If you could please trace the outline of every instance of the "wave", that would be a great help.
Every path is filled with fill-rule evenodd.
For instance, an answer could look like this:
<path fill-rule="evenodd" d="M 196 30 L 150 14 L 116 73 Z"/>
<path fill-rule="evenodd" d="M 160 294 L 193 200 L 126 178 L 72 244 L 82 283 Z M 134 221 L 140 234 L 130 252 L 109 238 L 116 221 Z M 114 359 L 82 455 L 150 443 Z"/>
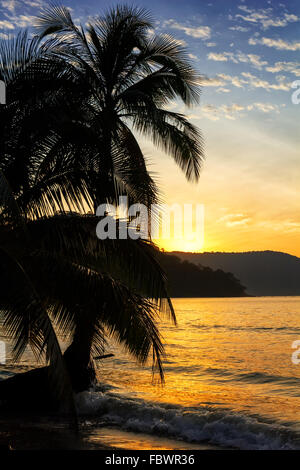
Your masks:
<path fill-rule="evenodd" d="M 229 368 L 205 367 L 202 365 L 192 365 L 188 366 L 184 365 L 172 365 L 176 362 L 168 361 L 163 362 L 166 364 L 164 368 L 165 372 L 169 372 L 181 374 L 190 374 L 197 375 L 201 374 L 202 380 L 211 380 L 219 382 L 241 382 L 253 384 L 272 384 L 286 386 L 290 387 L 296 387 L 295 394 L 300 394 L 300 378 L 293 376 L 283 376 L 271 374 L 265 372 L 257 371 L 249 372 L 240 370 L 239 371 Z M 283 392 L 284 388 L 279 389 Z"/>
<path fill-rule="evenodd" d="M 215 368 L 209 367 L 211 368 L 203 368 L 206 374 L 210 374 L 215 376 L 222 380 L 229 381 L 250 383 L 257 384 L 267 384 L 271 383 L 283 385 L 299 387 L 300 385 L 300 378 L 291 376 L 281 376 L 267 373 L 263 372 L 243 372 L 237 373 L 236 371 L 228 369 Z"/>
<path fill-rule="evenodd" d="M 83 392 L 77 395 L 76 400 L 78 412 L 82 417 L 87 416 L 100 420 L 102 425 L 115 425 L 124 430 L 152 434 L 195 443 L 207 442 L 216 445 L 248 450 L 285 450 L 300 449 L 299 437 L 292 431 L 280 424 L 264 422 L 256 418 L 234 413 L 229 410 L 222 410 L 205 407 L 183 407 L 179 405 L 174 405 L 152 402 L 117 394 L 99 387 L 89 392 Z"/>
<path fill-rule="evenodd" d="M 191 323 L 190 327 L 197 329 L 205 330 L 222 329 L 230 331 L 244 331 L 267 332 L 286 332 L 286 334 L 296 334 L 300 332 L 300 327 L 269 327 L 239 326 L 231 326 L 224 324 L 211 324 L 213 325 L 200 324 L 196 325 Z"/>

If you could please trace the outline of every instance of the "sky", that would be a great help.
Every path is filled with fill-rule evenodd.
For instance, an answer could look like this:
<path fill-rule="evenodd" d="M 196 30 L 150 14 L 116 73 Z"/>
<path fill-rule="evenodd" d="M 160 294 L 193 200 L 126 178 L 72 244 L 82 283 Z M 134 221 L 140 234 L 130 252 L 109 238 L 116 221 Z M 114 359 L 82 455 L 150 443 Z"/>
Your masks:
<path fill-rule="evenodd" d="M 205 158 L 199 183 L 188 183 L 171 158 L 165 155 L 142 138 L 141 143 L 150 169 L 159 184 L 164 202 L 168 204 L 203 204 L 205 213 L 204 238 L 196 236 L 193 242 L 178 238 L 160 243 L 167 250 L 200 251 L 229 251 L 276 250 L 300 256 L 300 134 L 299 129 L 300 105 L 292 104 L 293 82 L 300 79 L 300 0 L 277 1 L 269 0 L 214 0 L 154 0 L 148 1 L 140 0 L 130 3 L 150 10 L 155 21 L 155 32 L 159 34 L 171 34 L 185 46 L 195 68 L 202 76 L 202 92 L 200 104 L 189 110 L 177 101 L 170 104 L 170 110 L 185 113 L 202 132 L 205 142 Z M 0 0 L 0 38 L 6 40 L 9 35 L 16 34 L 18 29 L 31 26 L 38 11 L 50 2 L 42 0 Z M 89 16 L 100 14 L 108 7 L 114 6 L 117 2 L 96 0 L 62 2 L 71 9 L 75 20 L 85 24 Z"/>

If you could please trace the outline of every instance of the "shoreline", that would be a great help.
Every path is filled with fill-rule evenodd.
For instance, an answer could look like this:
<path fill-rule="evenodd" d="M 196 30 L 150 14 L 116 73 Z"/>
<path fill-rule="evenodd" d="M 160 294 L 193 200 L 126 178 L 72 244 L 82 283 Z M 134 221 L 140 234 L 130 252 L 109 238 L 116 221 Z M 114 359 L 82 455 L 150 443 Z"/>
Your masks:
<path fill-rule="evenodd" d="M 0 449 L 3 450 L 91 450 L 115 450 L 114 447 L 98 443 L 96 447 L 89 443 L 85 442 L 81 435 L 81 431 L 77 432 L 70 429 L 68 423 L 62 421 L 62 418 L 58 417 L 57 421 L 53 421 L 53 416 L 34 419 L 27 416 L 10 416 L 0 417 Z"/>
<path fill-rule="evenodd" d="M 180 450 L 226 450 L 228 449 L 207 443 L 202 443 L 194 444 L 163 437 L 158 435 L 150 435 L 127 431 L 117 428 L 99 424 L 96 426 L 79 429 L 79 433 L 68 428 L 68 424 L 58 417 L 57 421 L 53 422 L 53 417 L 45 417 L 34 420 L 23 415 L 20 422 L 20 416 L 10 416 L 0 417 L 0 451 L 49 450 L 82 450 L 113 451 L 140 450 L 169 450 L 173 451 Z"/>

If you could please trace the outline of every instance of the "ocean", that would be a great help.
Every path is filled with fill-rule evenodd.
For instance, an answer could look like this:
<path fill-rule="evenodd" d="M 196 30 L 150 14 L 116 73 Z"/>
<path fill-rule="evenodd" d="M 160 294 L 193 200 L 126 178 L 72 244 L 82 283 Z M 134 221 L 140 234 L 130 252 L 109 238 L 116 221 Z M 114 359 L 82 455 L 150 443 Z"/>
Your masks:
<path fill-rule="evenodd" d="M 252 297 L 248 298 L 182 298 L 173 300 L 178 322 L 177 327 L 164 320 L 159 324 L 166 348 L 165 371 L 165 382 L 163 386 L 152 379 L 150 363 L 147 367 L 138 366 L 120 347 L 112 342 L 107 352 L 116 355 L 97 364 L 98 384 L 93 390 L 79 394 L 76 399 L 81 421 L 82 435 L 86 441 L 97 447 L 97 442 L 129 449 L 190 449 L 213 448 L 257 449 L 300 449 L 300 365 L 292 362 L 292 343 L 300 339 L 300 297 Z M 26 353 L 20 364 L 3 366 L 0 377 L 4 378 L 9 374 L 32 366 L 32 356 Z"/>

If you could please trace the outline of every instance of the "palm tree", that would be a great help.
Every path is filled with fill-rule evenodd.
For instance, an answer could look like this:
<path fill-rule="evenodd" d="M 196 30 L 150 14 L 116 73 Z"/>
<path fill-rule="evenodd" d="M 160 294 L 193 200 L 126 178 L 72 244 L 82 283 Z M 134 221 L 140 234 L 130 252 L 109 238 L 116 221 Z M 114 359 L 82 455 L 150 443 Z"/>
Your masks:
<path fill-rule="evenodd" d="M 25 33 L 0 50 L 2 74 L 6 81 L 9 100 L 7 106 L 0 108 L 0 121 L 5 131 L 1 140 L 0 171 L 0 246 L 1 285 L 0 310 L 6 333 L 13 339 L 15 359 L 19 359 L 28 343 L 37 355 L 44 355 L 51 368 L 27 376 L 28 394 L 22 389 L 23 400 L 31 399 L 31 404 L 41 397 L 39 388 L 33 393 L 32 379 L 47 382 L 49 373 L 55 396 L 64 396 L 72 403 L 72 390 L 78 391 L 87 388 L 91 382 L 94 369 L 90 367 L 92 354 L 104 352 L 106 335 L 116 337 L 139 362 L 144 363 L 153 349 L 154 366 L 163 376 L 162 363 L 163 348 L 156 323 L 159 312 L 166 310 L 175 318 L 166 290 L 164 274 L 155 260 L 151 244 L 141 240 L 136 242 L 131 240 L 102 242 L 95 237 L 97 218 L 82 214 L 87 207 L 92 207 L 86 179 L 69 165 L 59 164 L 55 146 L 51 148 L 53 157 L 50 162 L 49 154 L 40 150 L 49 143 L 45 130 L 51 131 L 52 120 L 45 117 L 57 99 L 47 89 L 40 95 L 47 100 L 32 98 L 32 90 L 28 89 L 29 80 L 43 89 L 44 62 L 36 43 L 30 44 Z M 1 382 L 0 395 L 2 399 L 16 399 L 20 389 L 19 378 Z M 56 335 L 57 331 L 75 338 L 63 357 Z M 78 342 L 78 331 L 84 334 L 84 342 Z M 71 206 L 77 213 L 67 210 Z M 80 328 L 84 321 L 85 329 Z"/>
<path fill-rule="evenodd" d="M 5 138 L 1 143 L 0 168 L 3 174 L 4 193 L 11 196 L 9 206 L 6 199 L 1 199 L 3 214 L 3 246 L 7 253 L 7 238 L 11 241 L 9 256 L 17 261 L 38 295 L 51 324 L 64 332 L 70 332 L 72 341 L 62 360 L 74 390 L 81 390 L 89 385 L 94 370 L 90 368 L 93 346 L 102 351 L 105 346 L 104 332 L 116 336 L 139 361 L 145 362 L 152 348 L 154 355 L 154 363 L 163 377 L 162 362 L 163 349 L 156 323 L 159 313 L 165 309 L 176 319 L 166 289 L 165 277 L 157 262 L 151 242 L 130 240 L 100 241 L 95 238 L 95 218 L 69 212 L 74 210 L 82 214 L 90 208 L 107 201 L 116 203 L 120 194 L 128 195 L 130 200 L 148 205 L 158 200 L 157 188 L 149 172 L 134 132 L 142 133 L 172 156 L 190 181 L 198 179 L 202 157 L 201 135 L 182 115 L 168 111 L 166 107 L 170 100 L 179 97 L 188 105 L 198 101 L 198 78 L 189 63 L 181 46 L 172 37 L 148 35 L 152 24 L 147 12 L 127 7 L 118 7 L 92 22 L 85 30 L 74 25 L 68 9 L 61 7 L 52 7 L 41 14 L 38 21 L 39 37 L 30 42 L 26 36 L 19 37 L 13 48 L 0 50 L 0 70 L 14 98 L 0 115 L 0 120 L 5 126 Z M 2 306 L 10 334 L 16 338 L 16 353 L 21 353 L 28 342 L 39 351 L 47 350 L 50 363 L 61 354 L 48 344 L 49 334 L 41 329 L 34 329 L 36 315 L 22 315 L 27 308 L 23 297 L 16 305 L 10 301 L 19 297 L 8 289 Z M 27 232 L 28 241 L 20 252 L 20 227 Z M 15 276 L 12 269 L 8 282 Z M 19 216 L 15 219 L 15 206 Z"/>
<path fill-rule="evenodd" d="M 137 241 L 129 240 L 123 241 L 115 240 L 103 242 L 94 236 L 97 219 L 93 216 L 67 213 L 31 219 L 22 210 L 22 194 L 17 197 L 13 194 L 5 176 L 1 173 L 0 187 L 1 213 L 0 236 L 0 259 L 1 287 L 0 308 L 4 331 L 14 342 L 14 360 L 19 359 L 28 344 L 37 356 L 44 356 L 51 368 L 39 370 L 34 376 L 30 372 L 29 377 L 35 380 L 29 384 L 28 394 L 23 390 L 20 398 L 20 384 L 27 386 L 28 381 L 19 383 L 12 379 L 12 388 L 1 382 L 0 399 L 15 400 L 28 406 L 50 400 L 49 394 L 43 396 L 47 388 L 48 380 L 45 374 L 50 377 L 51 395 L 64 398 L 68 405 L 72 404 L 72 390 L 77 392 L 89 388 L 94 378 L 93 355 L 102 355 L 106 346 L 106 337 L 114 336 L 142 365 L 153 350 L 153 370 L 157 369 L 163 379 L 162 358 L 164 350 L 156 323 L 159 313 L 168 312 L 175 321 L 175 317 L 166 289 L 165 277 L 154 257 L 151 244 L 141 240 Z M 62 356 L 56 333 L 73 338 L 72 344 Z M 37 387 L 37 378 L 42 388 Z"/>
<path fill-rule="evenodd" d="M 146 168 L 145 159 L 134 133 L 141 134 L 151 139 L 154 144 L 172 156 L 189 180 L 198 180 L 203 153 L 201 134 L 183 115 L 165 109 L 171 100 L 179 98 L 188 106 L 199 101 L 199 78 L 190 64 L 186 52 L 179 42 L 167 35 L 150 34 L 154 24 L 146 10 L 123 6 L 117 6 L 107 12 L 105 16 L 93 19 L 85 29 L 75 25 L 68 9 L 58 5 L 42 11 L 37 21 L 37 29 L 41 40 L 47 38 L 44 47 L 50 57 L 58 61 L 62 60 L 70 77 L 72 102 L 74 98 L 74 89 L 83 106 L 80 111 L 83 116 L 89 115 L 89 130 L 96 136 L 94 148 L 87 154 L 78 155 L 76 163 L 88 165 L 90 171 L 95 171 L 95 188 L 94 201 L 96 206 L 108 200 L 115 202 L 119 193 L 124 193 L 141 203 L 151 204 L 157 197 L 157 190 Z"/>
<path fill-rule="evenodd" d="M 187 105 L 199 102 L 199 78 L 189 63 L 185 50 L 170 36 L 149 34 L 153 24 L 147 11 L 120 5 L 107 12 L 105 16 L 96 18 L 89 23 L 86 30 L 75 25 L 67 8 L 55 6 L 42 11 L 37 21 L 37 29 L 49 59 L 65 64 L 65 74 L 71 82 L 68 103 L 76 103 L 76 110 L 71 111 L 73 121 L 66 136 L 63 126 L 56 130 L 55 139 L 61 145 L 73 145 L 73 165 L 84 170 L 89 177 L 88 184 L 95 208 L 101 203 L 108 201 L 117 204 L 119 194 L 128 195 L 130 202 L 144 203 L 149 207 L 158 200 L 157 188 L 147 169 L 144 156 L 134 132 L 150 138 L 154 144 L 172 156 L 189 180 L 198 180 L 203 153 L 201 134 L 183 115 L 166 110 L 166 105 L 173 99 L 179 98 Z M 85 138 L 83 144 L 84 150 L 80 152 L 81 144 L 72 137 L 78 134 L 80 127 Z M 86 327 L 78 329 L 73 345 L 85 343 L 81 336 Z M 87 122 L 81 116 L 88 116 Z M 78 132 L 74 132 L 74 122 Z M 53 147 L 50 141 L 49 150 Z"/>

